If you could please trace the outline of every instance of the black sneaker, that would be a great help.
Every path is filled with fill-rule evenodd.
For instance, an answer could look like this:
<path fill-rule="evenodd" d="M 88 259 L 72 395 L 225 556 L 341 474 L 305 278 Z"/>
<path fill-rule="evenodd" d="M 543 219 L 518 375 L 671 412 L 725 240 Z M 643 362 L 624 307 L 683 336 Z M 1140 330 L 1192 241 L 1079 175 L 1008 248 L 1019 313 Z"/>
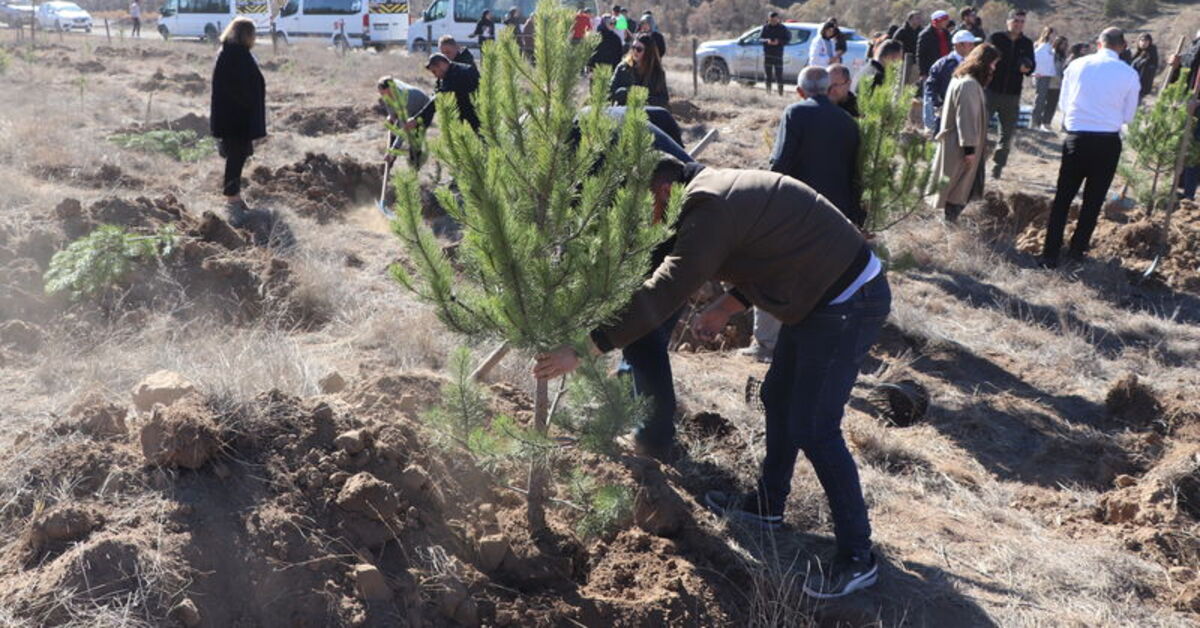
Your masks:
<path fill-rule="evenodd" d="M 1052 270 L 1058 268 L 1058 260 L 1059 259 L 1045 256 L 1039 256 L 1037 262 L 1037 266 L 1043 269 Z"/>
<path fill-rule="evenodd" d="M 819 599 L 827 599 L 838 598 L 874 585 L 878 579 L 878 564 L 873 554 L 868 554 L 867 558 L 857 558 L 840 555 L 831 563 L 820 565 L 817 573 L 810 575 L 805 583 L 803 590 L 808 596 Z"/>
<path fill-rule="evenodd" d="M 705 505 L 714 512 L 727 518 L 751 524 L 766 529 L 777 529 L 783 525 L 782 509 L 776 512 L 766 506 L 756 491 L 745 494 L 728 493 L 721 491 L 707 491 L 704 497 Z"/>

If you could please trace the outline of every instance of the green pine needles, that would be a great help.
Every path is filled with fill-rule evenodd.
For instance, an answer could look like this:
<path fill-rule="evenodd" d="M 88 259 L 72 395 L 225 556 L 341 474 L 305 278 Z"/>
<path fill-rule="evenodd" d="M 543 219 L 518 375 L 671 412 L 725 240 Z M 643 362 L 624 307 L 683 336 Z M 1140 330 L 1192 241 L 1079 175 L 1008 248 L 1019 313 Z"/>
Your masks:
<path fill-rule="evenodd" d="M 1190 95 L 1188 75 L 1190 71 L 1186 68 L 1181 71 L 1179 79 L 1165 88 L 1160 94 L 1152 106 L 1138 108 L 1124 141 L 1128 150 L 1124 151 L 1120 172 L 1131 188 L 1138 203 L 1145 207 L 1148 215 L 1155 210 L 1170 207 L 1175 193 L 1173 177 L 1180 145 L 1186 133 L 1190 132 L 1187 105 Z M 1192 141 L 1184 166 L 1200 163 L 1200 143 Z"/>
<path fill-rule="evenodd" d="M 593 34 L 584 46 L 570 44 L 572 12 L 553 0 L 543 0 L 536 11 L 534 60 L 523 56 L 510 30 L 486 46 L 480 86 L 475 103 L 481 124 L 478 135 L 459 116 L 453 95 L 438 95 L 437 120 L 442 135 L 429 143 L 433 155 L 448 169 L 455 183 L 435 190 L 438 202 L 463 229 L 454 265 L 422 217 L 421 193 L 415 169 L 402 170 L 395 175 L 396 217 L 391 227 L 407 251 L 407 262 L 392 267 L 394 278 L 432 306 L 446 327 L 472 338 L 499 338 L 518 350 L 544 351 L 569 343 L 585 356 L 586 332 L 613 319 L 644 280 L 653 247 L 667 238 L 682 197 L 677 193 L 662 223 L 653 224 L 649 180 L 657 160 L 644 114 L 646 91 L 634 89 L 624 119 L 615 120 L 606 114 L 609 70 L 596 70 L 586 91 L 579 84 L 597 38 Z M 579 376 L 587 382 L 573 384 L 573 414 L 556 413 L 555 422 L 579 435 L 579 445 L 601 452 L 611 447 L 611 439 L 639 418 L 623 383 L 603 381 L 604 366 L 587 358 Z M 544 510 L 548 466 L 544 456 L 531 461 L 528 516 L 531 534 L 545 530 Z M 536 387 L 532 433 L 544 443 L 549 435 L 550 403 L 546 381 Z"/>
<path fill-rule="evenodd" d="M 401 123 L 385 122 L 386 128 L 396 137 L 403 138 L 409 150 L 402 150 L 389 146 L 389 153 L 395 155 L 404 155 L 410 167 L 415 170 L 419 170 L 427 158 L 424 133 L 421 129 L 406 130 L 402 124 L 403 117 L 408 110 L 408 91 L 400 90 L 394 83 L 388 93 L 383 98 L 390 111 L 396 112 L 402 118 Z"/>
<path fill-rule="evenodd" d="M 897 72 L 895 63 L 885 66 L 885 80 L 877 89 L 870 83 L 860 86 L 859 94 L 861 143 L 859 154 L 859 170 L 861 174 L 863 207 L 867 214 L 865 230 L 871 233 L 881 233 L 924 207 L 924 192 L 931 177 L 933 148 L 920 134 L 907 128 L 910 105 L 917 93 L 917 85 L 902 86 L 902 73 Z"/>
<path fill-rule="evenodd" d="M 179 237 L 173 227 L 165 227 L 153 235 L 132 234 L 114 225 L 103 225 L 54 254 L 44 277 L 45 291 L 49 294 L 67 294 L 73 301 L 91 297 L 119 284 L 140 262 L 170 255 Z"/>
<path fill-rule="evenodd" d="M 167 130 L 163 129 L 136 133 L 121 133 L 113 135 L 109 139 L 120 147 L 147 152 L 156 152 L 165 154 L 178 161 L 187 162 L 194 162 L 215 153 L 215 141 L 211 138 L 201 138 L 191 129 L 177 130 Z"/>

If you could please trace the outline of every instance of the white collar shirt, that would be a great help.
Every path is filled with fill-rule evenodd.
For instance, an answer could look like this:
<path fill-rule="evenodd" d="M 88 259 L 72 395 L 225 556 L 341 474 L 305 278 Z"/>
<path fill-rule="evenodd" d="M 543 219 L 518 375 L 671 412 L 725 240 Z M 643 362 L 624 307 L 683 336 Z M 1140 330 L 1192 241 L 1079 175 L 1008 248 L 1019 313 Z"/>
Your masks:
<path fill-rule="evenodd" d="M 1137 72 L 1119 58 L 1117 53 L 1108 49 L 1101 49 L 1094 53 L 1075 60 L 1064 72 L 1061 87 L 1060 107 L 1064 115 L 1064 125 L 1068 132 L 1089 132 L 1112 133 L 1119 132 L 1122 126 L 1131 121 L 1137 108 L 1140 83 Z"/>

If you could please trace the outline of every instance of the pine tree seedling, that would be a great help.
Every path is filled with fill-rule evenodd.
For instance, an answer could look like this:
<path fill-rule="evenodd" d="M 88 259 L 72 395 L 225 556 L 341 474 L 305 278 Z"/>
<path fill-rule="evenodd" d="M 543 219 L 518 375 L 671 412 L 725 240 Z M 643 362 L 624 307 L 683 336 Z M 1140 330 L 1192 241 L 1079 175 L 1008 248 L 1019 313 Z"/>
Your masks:
<path fill-rule="evenodd" d="M 861 139 L 858 163 L 862 186 L 862 203 L 867 215 L 865 230 L 871 233 L 881 233 L 925 207 L 924 195 L 932 173 L 932 145 L 919 134 L 906 128 L 910 104 L 916 96 L 917 87 L 900 85 L 903 77 L 894 63 L 885 67 L 885 80 L 877 89 L 870 82 L 860 87 L 859 102 L 862 115 L 859 120 Z"/>
<path fill-rule="evenodd" d="M 463 237 L 457 249 L 456 270 L 424 219 L 416 171 L 404 168 L 395 175 L 396 215 L 392 227 L 407 252 L 406 261 L 391 268 L 395 278 L 433 308 L 447 328 L 470 337 L 501 339 L 516 349 L 538 352 L 570 343 L 586 356 L 587 332 L 615 317 L 643 281 L 653 247 L 667 238 L 682 197 L 675 194 L 663 224 L 653 224 L 648 183 L 657 159 L 645 121 L 645 89 L 632 89 L 625 118 L 616 121 L 605 114 L 609 70 L 595 71 L 587 90 L 580 89 L 580 80 L 597 39 L 593 34 L 584 46 L 570 44 L 571 12 L 552 0 L 543 0 L 536 12 L 534 63 L 523 56 L 510 30 L 486 46 L 480 86 L 475 103 L 481 124 L 478 135 L 458 115 L 456 102 L 450 94 L 438 95 L 437 114 L 440 137 L 429 142 L 433 154 L 451 176 L 456 190 L 447 186 L 436 189 L 437 201 L 462 228 Z M 549 448 L 530 462 L 527 513 L 531 533 L 536 536 L 544 532 Z M 619 419 L 625 425 L 638 417 L 615 412 L 594 412 L 559 428 L 583 428 L 581 444 L 609 438 L 623 427 L 595 427 L 595 422 Z M 547 381 L 537 381 L 531 434 L 542 443 L 549 441 L 550 404 Z M 606 369 L 588 357 L 578 377 L 595 377 Z"/>
<path fill-rule="evenodd" d="M 1139 108 L 1127 129 L 1124 144 L 1129 150 L 1123 151 L 1123 158 L 1119 171 L 1133 191 L 1134 198 L 1145 208 L 1148 215 L 1159 209 L 1167 208 L 1173 200 L 1174 191 L 1173 180 L 1180 144 L 1188 130 L 1187 102 L 1190 96 L 1188 75 L 1191 70 L 1183 68 L 1179 79 L 1164 88 L 1152 106 Z M 1188 166 L 1200 163 L 1200 143 L 1192 142 L 1183 165 Z"/>

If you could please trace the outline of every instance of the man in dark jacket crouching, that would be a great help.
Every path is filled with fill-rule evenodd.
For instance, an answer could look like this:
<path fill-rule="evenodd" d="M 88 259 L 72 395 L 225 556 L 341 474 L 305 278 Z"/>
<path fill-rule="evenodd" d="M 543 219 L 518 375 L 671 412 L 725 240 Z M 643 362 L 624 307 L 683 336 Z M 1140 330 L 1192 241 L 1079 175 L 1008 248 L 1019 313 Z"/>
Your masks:
<path fill-rule="evenodd" d="M 731 315 L 755 305 L 784 322 L 761 393 L 766 413 L 766 454 L 757 488 L 745 495 L 713 491 L 704 496 L 709 507 L 723 515 L 768 528 L 780 527 L 797 457 L 802 450 L 812 464 L 829 500 L 838 547 L 837 557 L 806 582 L 805 592 L 816 598 L 839 597 L 875 584 L 879 572 L 871 546 L 869 521 L 856 466 L 840 431 L 843 413 L 861 365 L 890 310 L 891 294 L 882 265 L 857 229 L 835 207 L 803 183 L 781 174 L 761 171 L 708 169 L 663 157 L 651 179 L 656 213 L 666 207 L 673 185 L 684 185 L 684 198 L 672 251 L 634 295 L 617 322 L 590 332 L 596 354 L 625 346 L 644 336 L 679 309 L 693 292 L 710 279 L 733 285 L 692 323 L 698 335 L 711 337 L 723 329 Z M 539 356 L 533 372 L 540 379 L 552 379 L 576 369 L 579 358 L 571 347 L 561 347 Z"/>

